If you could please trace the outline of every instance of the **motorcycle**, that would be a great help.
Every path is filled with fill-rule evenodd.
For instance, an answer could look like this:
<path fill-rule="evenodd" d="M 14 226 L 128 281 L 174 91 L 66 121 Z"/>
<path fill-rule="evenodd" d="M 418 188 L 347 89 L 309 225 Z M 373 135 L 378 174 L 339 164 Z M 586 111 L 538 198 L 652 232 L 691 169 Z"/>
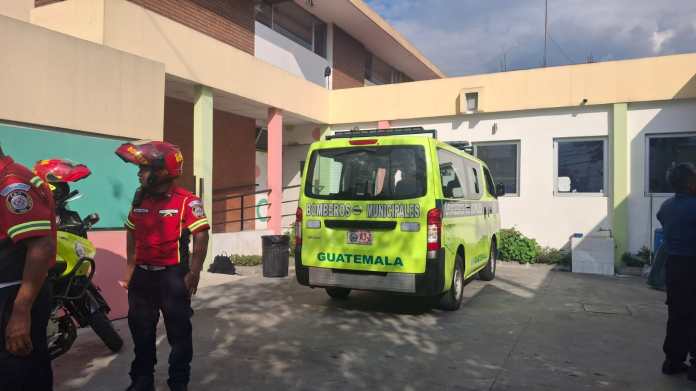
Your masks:
<path fill-rule="evenodd" d="M 49 354 L 52 360 L 69 351 L 77 337 L 77 329 L 90 326 L 112 352 L 119 352 L 123 345 L 123 340 L 114 328 L 107 315 L 111 310 L 100 290 L 92 281 L 96 268 L 95 262 L 96 248 L 88 238 L 87 233 L 99 220 L 98 214 L 94 213 L 82 219 L 78 213 L 68 209 L 68 203 L 81 197 L 79 191 L 70 189 L 68 181 L 76 181 L 84 178 L 91 173 L 84 165 L 77 165 L 64 161 L 52 160 L 38 162 L 34 171 L 48 183 L 53 192 L 56 205 L 57 235 L 57 251 L 56 264 L 49 272 L 53 293 L 51 311 L 47 331 Z M 57 167 L 78 174 L 70 176 L 56 175 Z M 53 167 L 50 173 L 46 175 L 47 167 Z"/>

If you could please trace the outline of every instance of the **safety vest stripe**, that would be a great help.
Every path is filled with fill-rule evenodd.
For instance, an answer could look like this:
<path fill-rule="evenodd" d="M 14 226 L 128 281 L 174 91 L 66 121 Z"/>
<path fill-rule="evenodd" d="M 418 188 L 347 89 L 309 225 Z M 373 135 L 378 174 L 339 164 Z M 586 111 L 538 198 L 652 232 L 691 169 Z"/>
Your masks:
<path fill-rule="evenodd" d="M 204 225 L 207 225 L 208 223 L 207 218 L 203 218 L 189 225 L 188 228 L 191 232 L 192 231 Z"/>
<path fill-rule="evenodd" d="M 28 232 L 37 231 L 50 231 L 51 229 L 50 225 L 36 225 L 38 226 L 29 227 L 21 229 L 22 230 L 15 231 L 8 235 L 13 239 L 18 236 L 24 234 Z"/>
<path fill-rule="evenodd" d="M 39 220 L 37 221 L 33 221 L 16 225 L 12 227 L 10 227 L 7 231 L 8 236 L 13 237 L 18 234 L 19 231 L 22 231 L 28 228 L 33 228 L 37 227 L 40 229 L 50 229 L 51 227 L 50 221 L 46 220 Z"/>

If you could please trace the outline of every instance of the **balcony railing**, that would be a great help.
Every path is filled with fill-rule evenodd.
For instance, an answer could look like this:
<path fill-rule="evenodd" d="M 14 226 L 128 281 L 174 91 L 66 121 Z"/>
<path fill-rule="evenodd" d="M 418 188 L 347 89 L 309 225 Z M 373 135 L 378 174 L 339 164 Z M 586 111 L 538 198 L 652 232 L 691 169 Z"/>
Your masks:
<path fill-rule="evenodd" d="M 268 208 L 272 204 L 268 202 L 257 204 L 256 200 L 258 195 L 263 194 L 267 195 L 271 193 L 271 189 L 265 189 L 247 193 L 218 196 L 213 196 L 213 232 L 219 233 L 247 231 L 256 229 L 256 221 L 266 222 L 271 216 L 259 216 L 258 208 Z M 225 191 L 232 191 L 250 186 L 239 186 L 233 188 L 217 189 L 216 192 Z M 299 201 L 298 199 L 282 200 L 283 205 Z M 294 186 L 283 187 L 283 190 L 300 188 L 299 184 Z M 282 214 L 280 219 L 296 215 L 293 213 Z M 216 209 L 215 205 L 221 202 L 225 204 L 222 209 Z M 289 229 L 291 225 L 283 225 L 282 229 Z"/>

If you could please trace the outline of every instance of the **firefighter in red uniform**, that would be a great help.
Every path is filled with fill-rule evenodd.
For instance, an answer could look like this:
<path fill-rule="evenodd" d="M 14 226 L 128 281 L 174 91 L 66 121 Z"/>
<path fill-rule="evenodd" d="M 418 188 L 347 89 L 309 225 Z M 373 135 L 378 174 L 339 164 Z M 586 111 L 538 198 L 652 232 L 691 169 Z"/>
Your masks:
<path fill-rule="evenodd" d="M 7 391 L 39 391 L 52 390 L 52 373 L 47 341 L 47 325 L 50 313 L 50 287 L 46 279 L 49 268 L 55 264 L 56 242 L 56 228 L 54 202 L 49 188 L 27 168 L 16 163 L 0 149 L 0 389 Z"/>
<path fill-rule="evenodd" d="M 171 390 L 186 390 L 190 375 L 190 364 L 193 353 L 191 315 L 191 295 L 195 294 L 207 249 L 209 225 L 200 199 L 193 194 L 175 184 L 173 180 L 182 174 L 183 158 L 179 148 L 166 142 L 153 141 L 122 144 L 115 153 L 125 161 L 139 166 L 140 189 L 136 191 L 131 211 L 125 224 L 128 232 L 127 239 L 128 270 L 122 285 L 128 289 L 129 312 L 128 316 L 129 326 L 135 346 L 135 358 L 132 364 L 130 374 L 132 382 L 128 390 L 154 390 L 154 368 L 156 361 L 156 325 L 162 312 L 171 349 L 169 360 L 169 386 Z M 193 252 L 189 254 L 189 240 L 193 237 Z"/>

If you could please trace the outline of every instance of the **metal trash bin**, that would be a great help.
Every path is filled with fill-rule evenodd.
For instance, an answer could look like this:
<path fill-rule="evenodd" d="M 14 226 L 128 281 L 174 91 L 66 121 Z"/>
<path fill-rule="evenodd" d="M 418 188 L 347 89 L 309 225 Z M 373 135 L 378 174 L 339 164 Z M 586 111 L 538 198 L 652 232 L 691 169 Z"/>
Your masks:
<path fill-rule="evenodd" d="M 266 236 L 262 236 L 262 268 L 263 276 L 274 278 L 288 276 L 289 262 L 289 236 L 285 235 L 268 235 Z"/>

